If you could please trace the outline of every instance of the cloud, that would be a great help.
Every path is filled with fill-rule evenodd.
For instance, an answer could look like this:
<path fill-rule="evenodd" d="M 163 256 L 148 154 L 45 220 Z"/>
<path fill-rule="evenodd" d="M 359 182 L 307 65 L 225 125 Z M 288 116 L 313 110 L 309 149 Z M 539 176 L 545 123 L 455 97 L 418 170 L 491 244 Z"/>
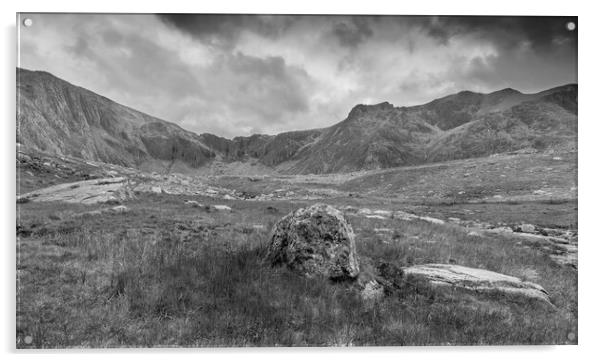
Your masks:
<path fill-rule="evenodd" d="M 449 16 L 431 18 L 427 21 L 421 21 L 423 27 L 433 36 L 445 42 L 454 36 L 465 34 L 477 35 L 483 39 L 493 41 L 496 45 L 509 49 L 516 48 L 520 42 L 529 42 L 533 48 L 539 51 L 550 51 L 556 41 L 560 39 L 567 41 L 567 45 L 576 46 L 577 36 L 577 31 L 568 31 L 566 26 L 569 21 L 577 24 L 577 17 L 561 17 L 527 16 L 523 17 L 509 16 L 469 16 L 465 17 Z"/>
<path fill-rule="evenodd" d="M 158 17 L 165 23 L 179 30 L 203 41 L 207 41 L 226 48 L 233 46 L 239 35 L 244 31 L 250 31 L 266 37 L 276 37 L 295 21 L 295 16 L 254 15 L 214 14 L 159 14 Z"/>
<path fill-rule="evenodd" d="M 229 137 L 254 133 L 273 133 L 290 130 L 326 127 L 344 119 L 354 104 L 388 101 L 398 106 L 419 104 L 462 90 L 488 92 L 510 87 L 529 92 L 576 81 L 576 31 L 569 32 L 564 25 L 573 18 L 541 17 L 458 17 L 219 15 L 195 15 L 27 14 L 34 19 L 34 27 L 21 29 L 21 67 L 44 70 L 131 107 L 177 124 L 196 133 L 210 132 Z"/>
<path fill-rule="evenodd" d="M 338 22 L 333 28 L 333 34 L 337 37 L 339 42 L 342 46 L 355 47 L 372 36 L 373 32 L 370 26 L 370 18 L 364 17 L 351 17 L 351 22 Z"/>

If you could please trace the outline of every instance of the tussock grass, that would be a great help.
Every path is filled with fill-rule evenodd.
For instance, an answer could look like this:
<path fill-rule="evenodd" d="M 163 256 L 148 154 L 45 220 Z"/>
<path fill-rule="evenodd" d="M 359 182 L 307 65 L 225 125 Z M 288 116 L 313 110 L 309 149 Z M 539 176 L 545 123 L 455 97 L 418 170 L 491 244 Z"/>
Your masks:
<path fill-rule="evenodd" d="M 232 203 L 236 212 L 225 214 L 211 214 L 181 206 L 183 200 L 166 198 L 150 202 L 141 200 L 128 205 L 132 211 L 124 215 L 105 214 L 92 218 L 71 218 L 66 210 L 58 218 L 50 218 L 56 207 L 40 204 L 22 214 L 24 224 L 39 223 L 32 235 L 23 238 L 19 248 L 17 319 L 18 348 L 41 347 L 202 346 L 287 346 L 497 344 L 560 344 L 577 342 L 576 271 L 558 266 L 537 250 L 521 248 L 514 243 L 479 237 L 468 237 L 459 227 L 434 225 L 419 221 L 379 220 L 354 217 L 350 220 L 358 236 L 358 250 L 363 260 L 383 260 L 407 265 L 431 262 L 453 262 L 519 276 L 541 284 L 550 292 L 556 309 L 543 308 L 527 301 L 497 296 L 487 296 L 450 289 L 436 289 L 412 279 L 396 292 L 377 303 L 363 302 L 356 287 L 350 284 L 336 284 L 320 279 L 307 279 L 284 268 L 272 268 L 264 263 L 267 235 L 274 221 L 296 206 L 291 204 L 277 204 L 278 213 L 268 210 L 263 203 Z M 374 227 L 395 230 L 386 239 L 374 233 Z M 25 343 L 25 336 L 32 336 L 32 344 Z M 87 211 L 79 206 L 72 206 L 75 211 Z M 258 224 L 264 225 L 263 230 L 250 227 Z"/>

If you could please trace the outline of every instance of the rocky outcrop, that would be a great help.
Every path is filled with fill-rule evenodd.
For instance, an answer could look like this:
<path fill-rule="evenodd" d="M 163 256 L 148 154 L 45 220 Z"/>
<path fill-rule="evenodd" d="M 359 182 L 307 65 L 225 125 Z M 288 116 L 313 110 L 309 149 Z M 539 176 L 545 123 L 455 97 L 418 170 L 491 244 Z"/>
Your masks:
<path fill-rule="evenodd" d="M 73 203 L 91 204 L 100 203 L 118 203 L 132 198 L 133 194 L 128 184 L 128 180 L 123 177 L 117 177 L 113 178 L 107 178 L 60 184 L 31 192 L 21 195 L 17 198 L 18 200 L 37 201 L 55 201 Z"/>
<path fill-rule="evenodd" d="M 463 266 L 446 264 L 428 264 L 408 267 L 403 269 L 404 278 L 412 277 L 427 280 L 431 285 L 438 286 L 445 286 L 481 292 L 499 293 L 514 296 L 521 296 L 526 298 L 538 300 L 546 303 L 551 304 L 548 293 L 539 285 L 534 283 L 523 281 L 518 278 L 482 269 L 476 269 Z"/>
<path fill-rule="evenodd" d="M 359 265 L 356 253 L 355 236 L 350 224 L 346 221 L 342 213 L 331 206 L 324 204 L 316 204 L 309 207 L 299 209 L 287 215 L 275 224 L 269 239 L 268 259 L 274 266 L 283 264 L 291 269 L 309 276 L 322 276 L 335 280 L 354 279 L 359 273 Z"/>

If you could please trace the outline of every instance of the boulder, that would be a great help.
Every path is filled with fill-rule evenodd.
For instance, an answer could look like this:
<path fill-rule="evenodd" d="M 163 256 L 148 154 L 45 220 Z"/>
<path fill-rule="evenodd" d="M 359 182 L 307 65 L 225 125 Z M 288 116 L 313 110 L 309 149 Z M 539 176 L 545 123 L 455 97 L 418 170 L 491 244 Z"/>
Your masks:
<path fill-rule="evenodd" d="M 160 194 L 164 192 L 163 191 L 162 187 L 158 186 L 152 186 L 150 189 L 150 191 L 156 194 Z"/>
<path fill-rule="evenodd" d="M 548 293 L 540 285 L 522 280 L 516 277 L 505 275 L 487 270 L 471 268 L 459 265 L 443 264 L 426 264 L 408 267 L 403 269 L 404 278 L 413 277 L 424 279 L 434 286 L 445 286 L 464 289 L 481 292 L 490 292 L 516 296 L 520 296 L 545 302 L 551 304 Z"/>
<path fill-rule="evenodd" d="M 309 276 L 321 275 L 334 280 L 354 279 L 359 273 L 359 265 L 356 253 L 355 238 L 353 230 L 340 211 L 331 206 L 319 203 L 306 208 L 302 208 L 290 213 L 277 222 L 272 229 L 269 241 L 268 254 L 268 260 L 274 265 L 285 264 L 291 269 Z"/>

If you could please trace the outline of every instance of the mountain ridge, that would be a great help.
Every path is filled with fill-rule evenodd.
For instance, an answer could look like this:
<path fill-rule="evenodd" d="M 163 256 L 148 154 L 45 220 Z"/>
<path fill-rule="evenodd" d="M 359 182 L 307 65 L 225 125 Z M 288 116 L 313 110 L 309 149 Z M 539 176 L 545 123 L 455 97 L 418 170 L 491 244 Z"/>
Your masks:
<path fill-rule="evenodd" d="M 19 110 L 17 114 L 17 142 L 48 152 L 141 168 L 186 171 L 202 168 L 214 162 L 259 162 L 282 173 L 329 173 L 384 168 L 479 156 L 525 148 L 539 149 L 576 144 L 577 112 L 577 84 L 568 84 L 529 94 L 508 88 L 489 93 L 463 91 L 443 97 L 421 105 L 397 107 L 387 101 L 372 105 L 359 104 L 353 107 L 344 120 L 324 128 L 283 132 L 275 135 L 256 134 L 229 139 L 208 133 L 195 134 L 174 124 L 146 114 L 63 80 L 45 71 L 33 71 L 17 68 Z"/>

